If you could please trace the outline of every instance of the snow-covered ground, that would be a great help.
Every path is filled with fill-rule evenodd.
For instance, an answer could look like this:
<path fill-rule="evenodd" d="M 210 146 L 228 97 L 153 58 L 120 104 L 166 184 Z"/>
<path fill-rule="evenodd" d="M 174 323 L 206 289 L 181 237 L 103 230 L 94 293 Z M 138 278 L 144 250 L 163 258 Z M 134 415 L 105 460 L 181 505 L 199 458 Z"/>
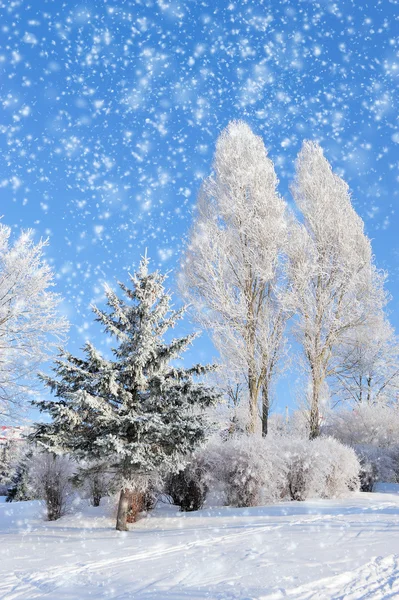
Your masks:
<path fill-rule="evenodd" d="M 42 521 L 40 504 L 34 502 L 28 503 L 0 504 L 0 598 L 4 600 L 30 599 L 79 600 L 94 599 L 193 600 L 207 599 L 218 600 L 278 600 L 284 598 L 299 600 L 346 599 L 383 599 L 399 597 L 399 488 L 385 485 L 375 494 L 355 494 L 344 500 L 293 502 L 250 509 L 213 508 L 190 514 L 177 513 L 173 506 L 161 506 L 153 515 L 133 525 L 128 533 L 116 533 L 109 507 L 99 508 L 87 507 L 52 524 Z"/>

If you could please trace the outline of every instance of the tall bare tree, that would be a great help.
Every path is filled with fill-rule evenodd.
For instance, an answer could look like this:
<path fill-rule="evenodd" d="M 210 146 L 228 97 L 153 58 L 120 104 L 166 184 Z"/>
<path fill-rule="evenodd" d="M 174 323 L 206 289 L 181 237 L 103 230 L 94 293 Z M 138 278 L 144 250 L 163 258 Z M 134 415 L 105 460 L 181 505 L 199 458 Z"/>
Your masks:
<path fill-rule="evenodd" d="M 277 179 L 272 161 L 268 157 L 262 139 L 254 134 L 246 123 L 233 120 L 222 133 L 217 142 L 213 165 L 213 174 L 204 181 L 198 200 L 196 216 L 184 257 L 182 273 L 182 288 L 193 304 L 198 320 L 210 331 L 214 343 L 221 355 L 222 363 L 236 381 L 244 381 L 248 391 L 250 418 L 249 430 L 253 432 L 258 428 L 260 395 L 263 401 L 262 416 L 263 435 L 267 433 L 267 425 L 271 388 L 284 347 L 284 333 L 287 315 L 282 298 L 286 290 L 283 256 L 287 239 L 287 225 L 286 204 L 276 191 Z"/>
<path fill-rule="evenodd" d="M 295 245 L 290 263 L 290 276 L 292 283 L 292 307 L 298 314 L 296 331 L 302 348 L 311 383 L 310 416 L 310 436 L 317 437 L 320 429 L 320 401 L 328 379 L 336 374 L 339 363 L 336 359 L 338 347 L 350 333 L 367 323 L 371 316 L 382 310 L 386 300 L 384 289 L 384 275 L 378 271 L 374 265 L 370 241 L 365 234 L 363 221 L 352 206 L 348 186 L 338 175 L 334 174 L 320 147 L 316 143 L 305 141 L 299 154 L 296 165 L 296 176 L 293 188 L 295 201 L 303 216 L 303 223 L 296 226 Z"/>

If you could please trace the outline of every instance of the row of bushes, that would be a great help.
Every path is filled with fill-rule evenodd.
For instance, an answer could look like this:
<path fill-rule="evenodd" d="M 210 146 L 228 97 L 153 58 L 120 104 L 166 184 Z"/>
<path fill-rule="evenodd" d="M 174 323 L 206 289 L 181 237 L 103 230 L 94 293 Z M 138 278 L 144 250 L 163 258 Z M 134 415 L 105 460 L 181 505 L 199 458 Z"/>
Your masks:
<path fill-rule="evenodd" d="M 115 491 L 112 480 L 105 465 L 95 464 L 82 468 L 66 456 L 59 456 L 43 451 L 29 450 L 21 459 L 17 465 L 13 476 L 7 488 L 6 502 L 35 500 L 39 499 L 45 501 L 48 520 L 57 520 L 66 512 L 72 500 L 77 493 L 88 499 L 93 506 L 99 506 L 101 498 Z"/>
<path fill-rule="evenodd" d="M 180 506 L 182 510 L 196 510 L 202 507 L 209 491 L 219 490 L 224 503 L 230 506 L 247 507 L 285 500 L 294 500 L 301 501 L 310 498 L 330 498 L 342 496 L 351 491 L 359 489 L 361 466 L 354 450 L 329 437 L 319 438 L 313 441 L 293 437 L 273 436 L 258 438 L 241 435 L 222 441 L 218 439 L 196 454 L 188 466 L 178 474 L 168 478 L 166 488 L 174 503 Z"/>
<path fill-rule="evenodd" d="M 208 496 L 210 502 L 239 507 L 249 507 L 286 500 L 302 501 L 311 498 L 330 498 L 339 497 L 360 488 L 368 490 L 376 475 L 369 453 L 364 448 L 358 447 L 360 460 L 353 449 L 330 437 L 321 437 L 313 441 L 293 436 L 271 434 L 266 439 L 240 434 L 224 440 L 218 436 L 195 454 L 185 469 L 176 474 L 166 474 L 162 482 L 145 491 L 141 490 L 135 499 L 139 498 L 132 515 L 134 521 L 139 510 L 151 508 L 160 494 L 167 494 L 183 511 L 200 510 Z M 94 506 L 98 506 L 102 497 L 118 491 L 104 464 L 80 468 L 66 457 L 58 457 L 45 453 L 33 453 L 23 464 L 22 470 L 17 471 L 14 485 L 9 488 L 9 500 L 20 500 L 38 498 L 46 500 L 48 519 L 54 520 L 60 517 L 65 511 L 69 499 L 80 487 L 80 493 L 89 499 Z"/>

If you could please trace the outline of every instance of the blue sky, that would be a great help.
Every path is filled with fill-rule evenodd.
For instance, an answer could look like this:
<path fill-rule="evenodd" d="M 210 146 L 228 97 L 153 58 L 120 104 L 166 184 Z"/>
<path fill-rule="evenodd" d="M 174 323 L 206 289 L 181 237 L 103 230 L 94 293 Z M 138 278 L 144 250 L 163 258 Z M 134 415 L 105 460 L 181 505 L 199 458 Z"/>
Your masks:
<path fill-rule="evenodd" d="M 399 9 L 397 1 L 245 1 L 111 1 L 81 2 L 0 0 L 0 216 L 16 229 L 34 227 L 37 237 L 50 237 L 48 256 L 56 273 L 57 290 L 65 297 L 62 308 L 71 321 L 70 347 L 75 350 L 89 337 L 101 343 L 97 327 L 93 327 L 89 304 L 102 301 L 102 282 L 123 279 L 136 265 L 146 246 L 155 266 L 171 271 L 170 286 L 174 287 L 173 270 L 178 263 L 202 178 L 210 172 L 216 137 L 231 119 L 244 118 L 257 134 L 262 135 L 280 179 L 280 191 L 288 200 L 294 160 L 303 139 L 319 140 L 334 168 L 349 182 L 355 206 L 365 222 L 379 267 L 389 271 L 390 308 L 393 325 L 399 327 L 399 216 L 397 211 L 399 152 L 398 96 L 399 62 L 397 37 Z M 212 351 L 204 336 L 192 354 L 212 357 Z"/>

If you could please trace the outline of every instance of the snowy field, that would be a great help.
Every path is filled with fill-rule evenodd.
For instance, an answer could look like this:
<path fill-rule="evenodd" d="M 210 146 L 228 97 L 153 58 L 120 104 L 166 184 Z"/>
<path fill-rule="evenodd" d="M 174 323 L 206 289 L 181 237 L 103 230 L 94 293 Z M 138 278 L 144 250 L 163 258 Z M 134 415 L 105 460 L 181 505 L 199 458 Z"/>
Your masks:
<path fill-rule="evenodd" d="M 65 600 L 94 598 L 98 599 L 189 600 L 212 599 L 216 600 L 343 599 L 382 599 L 399 597 L 399 489 L 387 486 L 374 494 L 357 493 L 345 500 L 294 502 L 250 509 L 213 508 L 190 514 L 177 513 L 173 506 L 160 506 L 152 516 L 141 520 L 127 534 L 113 531 L 114 522 L 109 508 L 85 508 L 79 513 L 63 517 L 60 521 L 51 524 L 41 519 L 41 506 L 35 502 L 0 504 L 0 598 L 6 600 L 33 600 L 38 598 Z"/>

